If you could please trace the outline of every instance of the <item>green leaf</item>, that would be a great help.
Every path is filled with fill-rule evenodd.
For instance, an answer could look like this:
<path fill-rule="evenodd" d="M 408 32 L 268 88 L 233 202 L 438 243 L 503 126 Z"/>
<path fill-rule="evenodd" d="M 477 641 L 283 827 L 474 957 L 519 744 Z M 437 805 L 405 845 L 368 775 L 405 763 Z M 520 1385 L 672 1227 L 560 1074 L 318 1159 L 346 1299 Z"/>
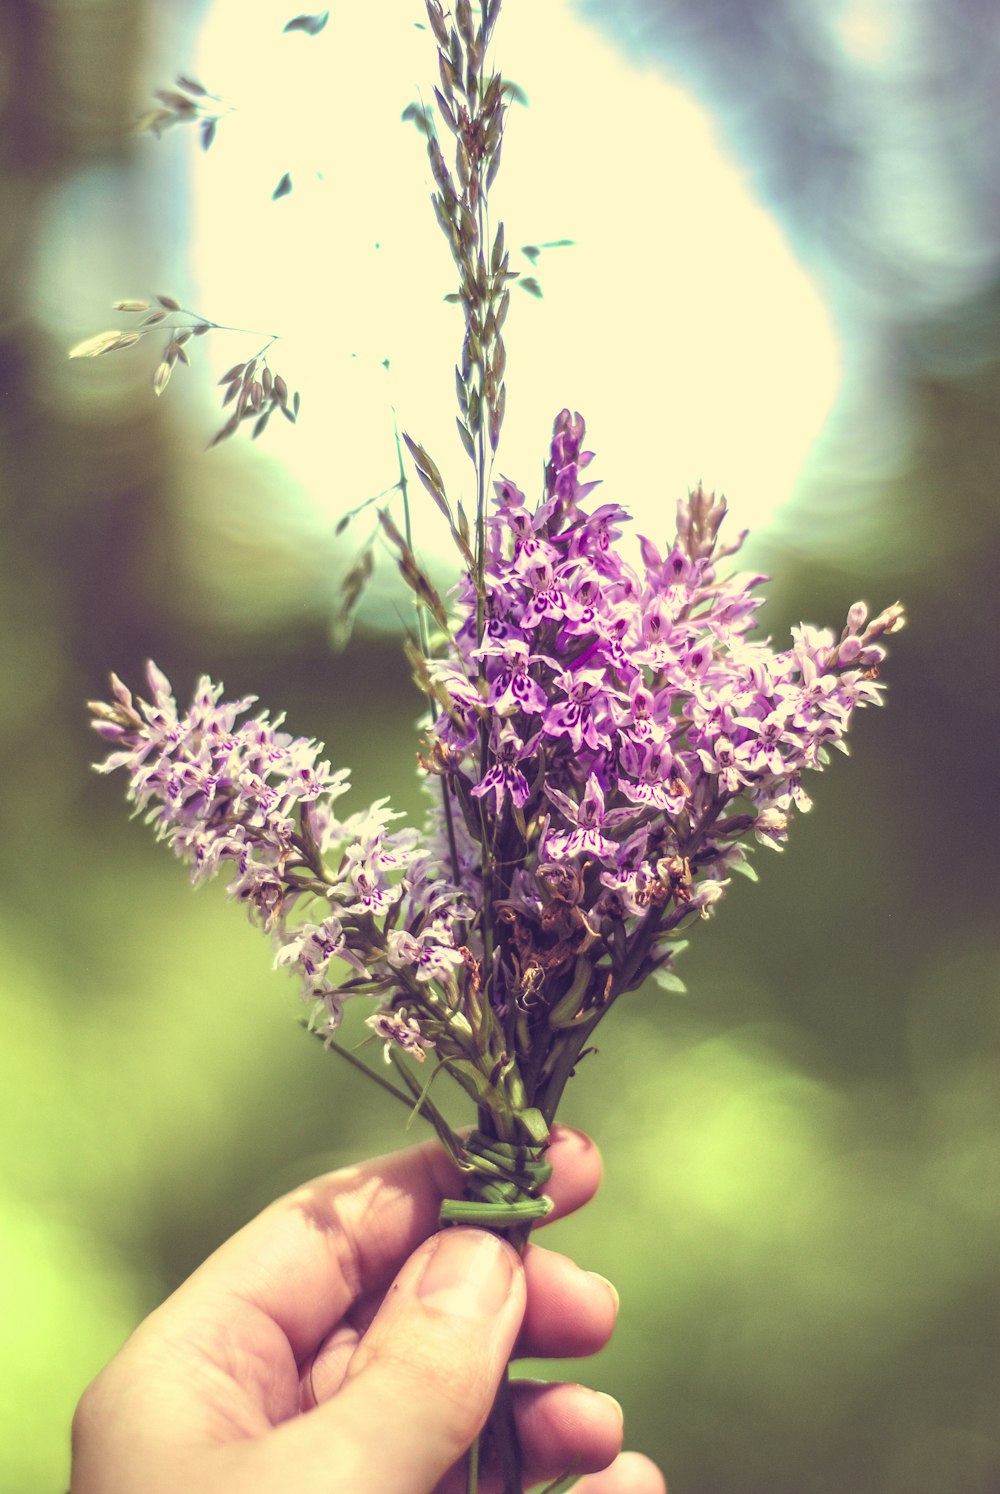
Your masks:
<path fill-rule="evenodd" d="M 289 21 L 283 28 L 283 32 L 301 31 L 311 36 L 316 36 L 326 27 L 330 12 L 327 10 L 321 13 L 313 14 L 302 14 Z"/>
<path fill-rule="evenodd" d="M 664 968 L 653 972 L 653 979 L 661 989 L 680 994 L 687 994 L 687 988 L 684 982 L 671 970 Z"/>
<path fill-rule="evenodd" d="M 568 1494 L 578 1483 L 580 1476 L 572 1473 L 559 1476 L 541 1490 L 538 1494 Z M 576 1459 L 575 1463 L 580 1460 Z"/>
<path fill-rule="evenodd" d="M 539 1145 L 543 1145 L 549 1140 L 549 1129 L 540 1110 L 534 1107 L 521 1110 L 518 1115 L 518 1121 L 533 1142 Z"/>
<path fill-rule="evenodd" d="M 433 117 L 429 108 L 412 102 L 401 112 L 401 121 L 412 121 L 423 136 L 429 140 L 434 138 L 434 126 Z"/>

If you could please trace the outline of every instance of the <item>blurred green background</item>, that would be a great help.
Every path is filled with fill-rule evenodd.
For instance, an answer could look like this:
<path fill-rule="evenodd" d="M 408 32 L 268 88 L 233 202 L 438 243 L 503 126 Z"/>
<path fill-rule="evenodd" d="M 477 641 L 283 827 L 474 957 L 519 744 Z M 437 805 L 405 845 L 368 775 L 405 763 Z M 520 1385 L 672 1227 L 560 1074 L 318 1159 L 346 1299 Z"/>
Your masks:
<path fill-rule="evenodd" d="M 740 884 L 683 958 L 688 998 L 643 991 L 615 1012 L 567 1096 L 565 1119 L 594 1131 L 608 1171 L 598 1203 L 552 1230 L 553 1240 L 620 1285 L 623 1315 L 612 1347 L 571 1372 L 614 1393 L 625 1405 L 630 1441 L 660 1459 L 677 1494 L 986 1494 L 1000 1487 L 997 1399 L 1000 1215 L 1000 1016 L 996 919 L 997 513 L 1000 304 L 986 223 L 974 286 L 961 277 L 969 245 L 952 245 L 952 295 L 900 300 L 876 233 L 852 261 L 786 199 L 785 216 L 855 330 L 867 306 L 883 401 L 903 434 L 872 460 L 879 410 L 847 402 L 779 523 L 757 540 L 752 563 L 777 576 L 764 624 L 778 636 L 799 619 L 834 623 L 858 595 L 878 606 L 904 596 L 912 620 L 888 663 L 889 706 L 857 722 L 852 759 L 836 761 L 782 857 L 759 854 L 760 885 Z M 419 705 L 392 637 L 364 629 L 341 656 L 329 649 L 329 620 L 348 553 L 297 528 L 297 499 L 266 452 L 232 444 L 205 458 L 206 391 L 157 402 L 128 360 L 67 366 L 64 346 L 97 326 L 62 326 L 50 313 L 50 265 L 68 260 L 90 307 L 139 282 L 169 284 L 185 231 L 181 153 L 139 154 L 126 131 L 151 77 L 170 76 L 203 7 L 178 5 L 165 42 L 141 0 L 10 0 L 0 15 L 0 553 L 2 822 L 0 1118 L 0 1489 L 35 1494 L 66 1487 L 69 1419 L 82 1388 L 144 1314 L 225 1236 L 281 1190 L 324 1168 L 402 1143 L 398 1114 L 298 1029 L 295 991 L 218 886 L 193 897 L 181 868 L 125 813 L 118 784 L 95 777 L 81 700 L 101 692 L 109 667 L 132 681 L 153 655 L 184 694 L 200 670 L 259 697 L 354 771 L 358 804 L 383 794 L 419 813 L 408 735 Z M 949 131 L 957 180 L 974 190 L 983 144 L 973 128 Z M 785 71 L 793 47 L 776 6 L 755 55 Z M 102 234 L 86 204 L 110 180 L 130 211 Z M 926 110 L 946 109 L 983 78 L 957 70 Z M 954 5 L 974 53 L 988 10 Z M 749 127 L 742 142 L 753 170 L 776 145 Z M 622 30 L 654 6 L 604 9 Z M 703 49 L 701 84 L 719 60 Z M 850 118 L 849 77 L 837 105 Z"/>

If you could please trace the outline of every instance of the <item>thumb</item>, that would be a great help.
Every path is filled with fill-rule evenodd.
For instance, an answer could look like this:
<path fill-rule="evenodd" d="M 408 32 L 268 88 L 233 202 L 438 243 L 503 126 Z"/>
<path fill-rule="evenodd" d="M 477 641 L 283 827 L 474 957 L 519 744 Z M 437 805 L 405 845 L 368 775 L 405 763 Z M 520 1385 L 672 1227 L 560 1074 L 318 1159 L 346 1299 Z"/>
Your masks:
<path fill-rule="evenodd" d="M 518 1255 L 508 1243 L 486 1230 L 451 1227 L 428 1239 L 405 1263 L 353 1357 L 344 1384 L 332 1400 L 300 1420 L 296 1428 L 313 1441 L 330 1489 L 408 1494 L 429 1494 L 443 1475 L 470 1446 L 486 1420 L 519 1329 L 525 1306 L 524 1274 Z"/>

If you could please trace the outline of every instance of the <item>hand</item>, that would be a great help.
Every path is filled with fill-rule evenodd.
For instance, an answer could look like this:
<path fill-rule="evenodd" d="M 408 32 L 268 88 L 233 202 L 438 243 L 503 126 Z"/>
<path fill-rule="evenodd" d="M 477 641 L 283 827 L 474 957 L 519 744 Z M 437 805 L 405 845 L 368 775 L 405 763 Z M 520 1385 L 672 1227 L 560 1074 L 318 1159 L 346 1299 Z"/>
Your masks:
<path fill-rule="evenodd" d="M 273 1204 L 214 1253 L 136 1332 L 84 1394 L 74 1420 L 72 1494 L 420 1494 L 465 1488 L 454 1468 L 485 1422 L 506 1363 L 512 1354 L 567 1357 L 593 1353 L 609 1340 L 618 1306 L 612 1287 L 563 1256 L 529 1243 L 522 1263 L 510 1246 L 488 1231 L 458 1226 L 438 1231 L 440 1201 L 461 1195 L 461 1176 L 437 1142 L 320 1177 Z M 576 1494 L 666 1494 L 655 1465 L 636 1454 L 621 1454 L 621 1411 L 612 1399 L 578 1385 L 519 1382 L 513 1394 L 527 1482 L 553 1479 L 568 1470 L 591 1474 L 576 1485 Z M 557 1126 L 550 1146 L 552 1219 L 576 1209 L 594 1195 L 601 1164 L 594 1145 L 578 1132 Z M 482 1494 L 499 1488 L 487 1465 L 479 1475 Z"/>

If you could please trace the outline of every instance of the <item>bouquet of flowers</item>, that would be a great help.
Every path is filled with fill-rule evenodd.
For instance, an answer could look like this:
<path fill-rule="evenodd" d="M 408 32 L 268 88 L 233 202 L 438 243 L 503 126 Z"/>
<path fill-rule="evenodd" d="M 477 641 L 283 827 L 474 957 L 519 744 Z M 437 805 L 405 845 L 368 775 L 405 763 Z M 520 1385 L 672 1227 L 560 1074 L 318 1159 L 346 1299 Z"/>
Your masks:
<path fill-rule="evenodd" d="M 150 662 L 142 700 L 113 675 L 111 700 L 90 704 L 96 729 L 112 748 L 100 771 L 124 770 L 134 808 L 189 866 L 196 883 L 226 872 L 230 891 L 273 942 L 276 964 L 294 972 L 308 1005 L 311 1031 L 431 1123 L 467 1178 L 466 1198 L 444 1204 L 443 1218 L 499 1229 L 520 1248 L 547 1208 L 545 1146 L 564 1089 L 610 1007 L 649 980 L 679 989 L 675 963 L 688 929 L 708 919 L 736 871 L 752 875 L 751 850 L 784 846 L 793 810 L 811 807 L 802 776 L 842 749 L 854 709 L 881 702 L 884 639 L 904 622 L 898 603 L 870 618 L 862 602 L 851 607 L 841 633 L 801 626 L 781 650 L 753 633 L 763 577 L 726 568 L 745 537 L 723 538 L 726 501 L 698 487 L 678 502 L 673 534 L 639 540 L 630 560 L 622 548 L 628 512 L 618 501 L 597 501 L 582 417 L 564 409 L 556 416 L 541 494 L 530 498 L 510 478 L 492 476 L 506 405 L 503 329 L 513 278 L 502 225 L 490 230 L 487 197 L 498 167 L 509 87 L 486 63 L 501 0 L 457 0 L 453 19 L 437 0 L 425 0 L 439 60 L 438 119 L 417 110 L 435 184 L 434 207 L 458 268 L 465 334 L 457 373 L 459 434 L 473 471 L 475 514 L 448 495 L 436 464 L 414 439 L 404 438 L 424 488 L 445 516 L 461 564 L 457 584 L 447 601 L 435 588 L 414 551 L 408 504 L 402 530 L 386 509 L 381 524 L 417 603 L 418 629 L 406 647 L 428 706 L 419 760 L 430 802 L 423 828 L 399 828 L 386 800 L 340 817 L 348 773 L 324 760 L 320 744 L 284 732 L 281 717 L 252 713 L 254 696 L 232 701 L 206 676 L 182 711 L 165 676 Z M 388 1067 L 370 1066 L 336 1038 L 345 1002 L 362 999 Z M 456 1133 L 435 1102 L 435 1085 L 447 1076 L 472 1100 L 474 1129 Z M 505 1490 L 521 1489 L 516 1440 L 505 1436 Z M 453 140 L 454 169 L 439 142 L 439 127 Z"/>

